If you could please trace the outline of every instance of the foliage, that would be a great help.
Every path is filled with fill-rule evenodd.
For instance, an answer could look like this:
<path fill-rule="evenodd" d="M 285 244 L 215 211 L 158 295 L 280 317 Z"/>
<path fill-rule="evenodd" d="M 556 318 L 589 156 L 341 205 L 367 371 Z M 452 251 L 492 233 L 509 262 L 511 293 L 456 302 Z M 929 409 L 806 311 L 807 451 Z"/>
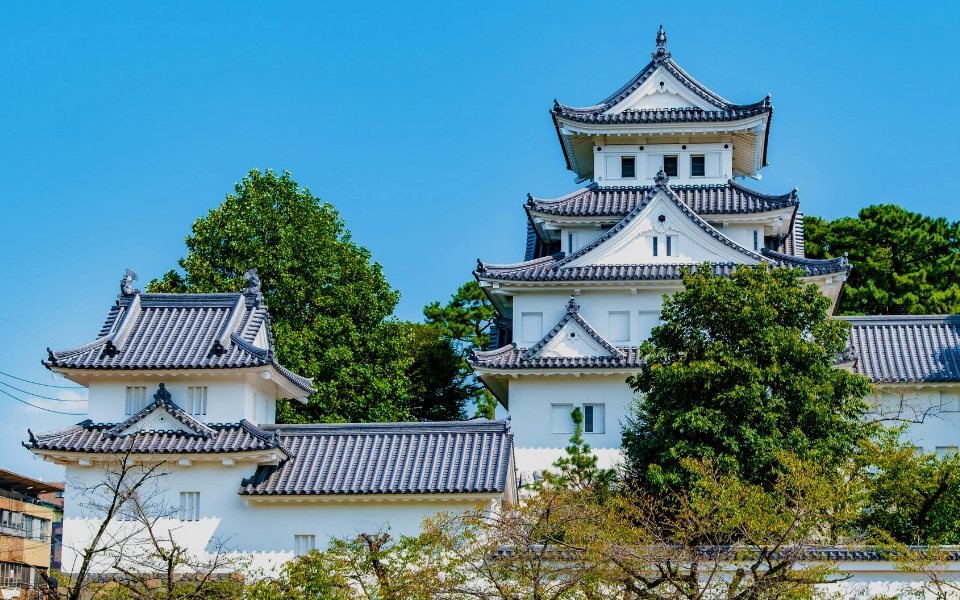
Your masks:
<path fill-rule="evenodd" d="M 784 450 L 808 461 L 836 466 L 870 430 L 861 418 L 866 407 L 862 399 L 871 390 L 865 378 L 832 367 L 833 358 L 844 349 L 847 324 L 826 318 L 831 303 L 812 285 L 803 285 L 796 270 L 740 267 L 729 277 L 714 276 L 708 264 L 683 275 L 684 290 L 664 299 L 661 324 L 639 351 L 646 358 L 640 372 L 627 381 L 641 395 L 635 402 L 622 436 L 629 471 L 644 485 L 665 490 L 682 484 L 691 477 L 683 462 L 685 458 L 707 459 L 723 472 L 736 473 L 751 483 L 772 483 Z"/>
<path fill-rule="evenodd" d="M 542 493 L 545 486 L 560 489 L 566 488 L 579 492 L 588 492 L 595 493 L 601 498 L 606 498 L 618 480 L 616 469 L 605 469 L 598 467 L 598 457 L 592 453 L 589 445 L 583 439 L 583 423 L 584 419 L 582 410 L 579 406 L 572 409 L 571 416 L 574 426 L 574 432 L 566 449 L 564 454 L 553 463 L 554 470 L 544 470 L 542 480 L 536 483 L 533 489 Z"/>
<path fill-rule="evenodd" d="M 847 254 L 854 267 L 845 285 L 839 308 L 839 314 L 950 314 L 960 312 L 960 222 L 950 222 L 943 218 L 934 218 L 911 212 L 895 205 L 878 205 L 861 209 L 857 218 L 845 217 L 830 221 L 809 217 L 804 218 L 806 256 L 813 258 L 831 258 Z"/>
<path fill-rule="evenodd" d="M 487 348 L 490 341 L 490 328 L 496 314 L 496 310 L 476 281 L 471 281 L 461 286 L 446 305 L 442 306 L 437 300 L 423 308 L 426 323 L 439 327 L 443 334 L 457 343 L 463 370 L 469 372 L 466 358 L 471 350 Z M 469 392 L 477 407 L 477 416 L 494 419 L 497 401 L 481 384 L 471 377 L 465 380 L 464 387 Z"/>
<path fill-rule="evenodd" d="M 390 317 L 400 295 L 389 286 L 378 263 L 372 262 L 369 250 L 355 243 L 336 210 L 293 181 L 289 173 L 251 170 L 221 205 L 195 221 L 186 242 L 189 254 L 178 262 L 186 275 L 171 271 L 148 285 L 150 292 L 217 292 L 242 290 L 245 286 L 242 276 L 250 267 L 256 267 L 272 318 L 278 360 L 296 373 L 315 378 L 316 392 L 305 406 L 293 401 L 278 405 L 279 422 L 336 422 L 403 421 L 411 417 L 405 405 L 408 382 L 406 372 L 412 360 L 405 348 L 409 337 L 408 328 Z"/>
<path fill-rule="evenodd" d="M 408 373 L 410 379 L 408 409 L 412 418 L 422 421 L 445 421 L 466 419 L 465 406 L 472 398 L 472 389 L 468 380 L 470 373 L 452 340 L 444 336 L 437 326 L 412 323 L 407 325 L 411 334 L 408 348 L 413 360 Z"/>
<path fill-rule="evenodd" d="M 869 443 L 865 443 L 857 454 L 857 461 L 863 481 L 861 511 L 855 524 L 864 532 L 881 537 L 890 537 L 895 543 L 921 545 L 960 544 L 960 457 L 955 453 L 940 457 L 933 453 L 918 453 L 915 447 L 901 440 L 902 428 L 890 428 L 879 432 Z"/>

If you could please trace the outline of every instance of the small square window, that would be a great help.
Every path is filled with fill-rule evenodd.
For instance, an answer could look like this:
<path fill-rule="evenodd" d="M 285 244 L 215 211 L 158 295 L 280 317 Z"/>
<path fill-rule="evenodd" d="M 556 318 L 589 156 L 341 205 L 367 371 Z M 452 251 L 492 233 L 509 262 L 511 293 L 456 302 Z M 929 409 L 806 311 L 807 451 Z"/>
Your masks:
<path fill-rule="evenodd" d="M 585 433 L 605 433 L 604 412 L 604 404 L 585 404 L 583 407 L 584 425 L 583 429 Z"/>
<path fill-rule="evenodd" d="M 959 452 L 957 446 L 937 446 L 936 450 L 938 457 L 942 458 L 949 455 L 955 455 Z"/>
<path fill-rule="evenodd" d="M 552 421 L 552 433 L 561 434 L 572 434 L 574 430 L 574 426 L 572 418 L 573 404 L 551 404 L 552 413 L 551 417 Z"/>
<path fill-rule="evenodd" d="M 630 312 L 620 312 L 612 311 L 608 313 L 608 340 L 612 342 L 630 342 Z"/>
<path fill-rule="evenodd" d="M 621 156 L 621 178 L 636 178 L 636 173 L 635 165 L 636 163 L 636 156 Z"/>
<path fill-rule="evenodd" d="M 295 555 L 298 556 L 305 556 L 315 549 L 315 535 L 295 535 L 294 545 Z"/>
<path fill-rule="evenodd" d="M 180 509 L 180 521 L 200 521 L 199 500 L 200 492 L 180 492 L 180 498 L 181 502 Z"/>
<path fill-rule="evenodd" d="M 543 313 L 521 313 L 521 343 L 538 343 L 543 336 Z"/>
<path fill-rule="evenodd" d="M 669 177 L 678 177 L 678 156 L 663 156 L 663 166 L 665 174 Z"/>
<path fill-rule="evenodd" d="M 692 155 L 691 158 L 691 177 L 705 177 L 705 157 L 702 155 Z"/>
<path fill-rule="evenodd" d="M 199 416 L 205 416 L 207 413 L 207 386 L 188 386 L 187 408 L 187 412 L 192 415 Z"/>

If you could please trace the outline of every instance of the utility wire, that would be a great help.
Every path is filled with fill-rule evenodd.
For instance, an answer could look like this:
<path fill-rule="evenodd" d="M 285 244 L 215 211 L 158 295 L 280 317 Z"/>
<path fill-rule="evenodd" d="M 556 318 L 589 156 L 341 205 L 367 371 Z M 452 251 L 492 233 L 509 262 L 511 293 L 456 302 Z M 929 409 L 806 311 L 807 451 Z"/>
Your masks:
<path fill-rule="evenodd" d="M 38 406 L 26 401 L 16 397 L 9 393 L 4 390 L 0 389 L 0 393 L 1 393 L 19 402 L 34 408 L 44 411 L 57 414 L 75 416 L 83 416 L 87 413 L 71 413 L 49 409 L 44 407 Z"/>
<path fill-rule="evenodd" d="M 46 342 L 55 346 L 60 345 L 40 336 L 33 333 L 0 316 L 0 319 L 13 327 L 36 338 Z"/>
<path fill-rule="evenodd" d="M 36 398 L 60 402 L 86 402 L 86 399 L 63 399 L 44 396 L 38 395 L 28 391 L 20 389 L 4 382 L 0 381 L 0 385 L 10 388 L 14 390 L 28 395 Z"/>
<path fill-rule="evenodd" d="M 0 370 L 0 376 L 4 376 L 20 381 L 40 386 L 61 389 L 86 389 L 81 386 L 61 386 L 37 382 L 30 380 L 25 379 L 5 373 Z"/>

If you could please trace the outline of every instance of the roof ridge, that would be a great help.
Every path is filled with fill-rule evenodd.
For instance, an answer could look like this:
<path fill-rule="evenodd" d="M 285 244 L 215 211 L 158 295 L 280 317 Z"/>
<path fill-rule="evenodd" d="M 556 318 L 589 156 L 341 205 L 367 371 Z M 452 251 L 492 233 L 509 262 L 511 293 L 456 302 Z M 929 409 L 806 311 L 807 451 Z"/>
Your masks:
<path fill-rule="evenodd" d="M 477 270 L 482 273 L 487 269 L 504 270 L 521 269 L 536 265 L 547 263 L 557 260 L 557 257 L 563 255 L 563 252 L 517 263 L 498 264 L 490 263 L 485 263 L 477 259 L 478 266 Z"/>
<path fill-rule="evenodd" d="M 258 427 L 264 432 L 276 432 L 279 436 L 284 436 L 313 433 L 327 433 L 335 435 L 351 435 L 369 433 L 381 433 L 385 431 L 398 432 L 417 432 L 423 430 L 439 432 L 450 430 L 470 430 L 474 429 L 496 431 L 510 430 L 510 423 L 508 419 L 489 420 L 485 419 L 472 419 L 464 421 L 406 422 L 370 423 L 327 423 L 305 424 L 265 424 Z"/>

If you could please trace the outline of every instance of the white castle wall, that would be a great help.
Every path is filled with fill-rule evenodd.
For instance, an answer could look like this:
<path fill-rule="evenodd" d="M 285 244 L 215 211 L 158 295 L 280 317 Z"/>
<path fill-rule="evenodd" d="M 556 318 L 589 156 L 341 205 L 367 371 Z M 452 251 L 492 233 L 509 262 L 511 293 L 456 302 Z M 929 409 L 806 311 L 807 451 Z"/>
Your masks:
<path fill-rule="evenodd" d="M 420 496 L 395 496 L 339 498 L 328 501 L 303 501 L 264 503 L 249 501 L 237 494 L 242 478 L 251 476 L 256 468 L 252 462 L 226 468 L 219 463 L 196 463 L 191 467 L 177 467 L 175 458 L 170 473 L 162 478 L 160 494 L 170 507 L 179 507 L 181 492 L 200 492 L 200 521 L 181 522 L 178 517 L 162 522 L 160 526 L 171 530 L 179 542 L 195 552 L 203 552 L 214 537 L 224 539 L 227 546 L 248 557 L 252 556 L 259 566 L 275 565 L 294 558 L 294 535 L 315 535 L 317 548 L 325 548 L 331 537 L 354 537 L 360 533 L 373 533 L 389 526 L 392 536 L 419 534 L 423 519 L 442 511 L 464 511 L 489 501 L 475 497 L 468 498 Z M 81 467 L 71 464 L 66 467 L 67 486 L 64 519 L 63 566 L 68 573 L 80 565 L 76 550 L 85 547 L 99 523 L 88 515 L 80 505 L 84 500 L 76 494 L 77 485 L 84 481 L 91 482 L 103 475 L 96 467 Z M 115 522 L 112 531 L 119 531 L 134 524 L 125 522 Z"/>

